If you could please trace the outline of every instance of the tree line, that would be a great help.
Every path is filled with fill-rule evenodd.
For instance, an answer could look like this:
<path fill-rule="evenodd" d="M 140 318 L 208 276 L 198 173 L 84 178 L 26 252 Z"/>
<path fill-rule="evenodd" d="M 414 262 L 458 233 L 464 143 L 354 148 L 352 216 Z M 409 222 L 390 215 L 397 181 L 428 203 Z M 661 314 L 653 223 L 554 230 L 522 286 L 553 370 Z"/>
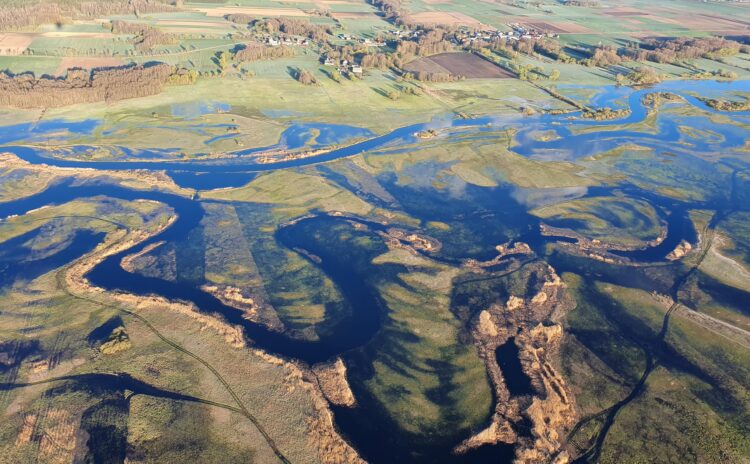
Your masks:
<path fill-rule="evenodd" d="M 369 3 L 376 7 L 381 12 L 385 19 L 393 23 L 394 24 L 409 27 L 408 14 L 404 8 L 400 0 L 369 0 Z"/>
<path fill-rule="evenodd" d="M 280 33 L 297 36 L 307 37 L 314 40 L 323 41 L 334 33 L 330 26 L 314 24 L 306 20 L 290 18 L 274 18 L 258 19 L 252 15 L 242 14 L 227 14 L 225 19 L 238 24 L 244 24 L 260 32 L 264 32 L 270 34 L 275 34 Z"/>
<path fill-rule="evenodd" d="M 172 11 L 177 10 L 174 5 L 177 0 L 69 0 L 64 3 L 52 2 L 30 2 L 26 4 L 0 5 L 0 31 L 16 30 L 45 24 L 64 23 L 74 19 L 90 19 L 113 15 L 133 14 L 138 15 L 142 14 Z"/>
<path fill-rule="evenodd" d="M 146 52 L 151 50 L 158 45 L 172 44 L 177 42 L 177 38 L 171 34 L 165 33 L 158 29 L 147 24 L 118 20 L 112 20 L 109 26 L 111 30 L 114 34 L 129 34 L 134 35 L 132 41 L 134 48 L 140 52 Z"/>
<path fill-rule="evenodd" d="M 672 63 L 683 60 L 688 60 L 700 58 L 719 59 L 742 52 L 746 53 L 750 52 L 750 47 L 733 40 L 720 37 L 684 37 L 669 40 L 647 39 L 638 44 L 633 44 L 621 50 L 621 55 L 637 61 L 650 61 L 660 63 Z"/>
<path fill-rule="evenodd" d="M 272 59 L 295 56 L 294 49 L 284 46 L 268 46 L 255 42 L 250 42 L 235 51 L 233 57 L 236 62 L 244 62 L 268 59 Z"/>
<path fill-rule="evenodd" d="M 192 83 L 189 72 L 181 72 L 166 64 L 161 63 L 147 66 L 135 65 L 91 70 L 69 69 L 65 77 L 58 78 L 49 76 L 36 77 L 31 72 L 15 75 L 6 72 L 0 73 L 0 105 L 22 108 L 47 107 L 58 107 L 80 103 L 107 102 L 158 94 L 174 75 L 180 76 L 171 83 Z"/>

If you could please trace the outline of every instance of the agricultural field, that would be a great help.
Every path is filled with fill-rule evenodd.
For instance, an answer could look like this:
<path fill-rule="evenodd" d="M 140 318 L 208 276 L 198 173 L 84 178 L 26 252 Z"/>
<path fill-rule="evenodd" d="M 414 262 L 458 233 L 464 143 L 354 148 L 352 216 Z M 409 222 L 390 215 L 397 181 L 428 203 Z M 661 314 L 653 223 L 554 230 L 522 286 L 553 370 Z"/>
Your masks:
<path fill-rule="evenodd" d="M 429 73 L 446 73 L 455 76 L 460 76 L 471 79 L 474 78 L 511 78 L 512 74 L 474 55 L 465 53 L 444 53 L 416 60 L 409 63 L 403 68 L 407 71 L 414 73 L 426 72 Z"/>

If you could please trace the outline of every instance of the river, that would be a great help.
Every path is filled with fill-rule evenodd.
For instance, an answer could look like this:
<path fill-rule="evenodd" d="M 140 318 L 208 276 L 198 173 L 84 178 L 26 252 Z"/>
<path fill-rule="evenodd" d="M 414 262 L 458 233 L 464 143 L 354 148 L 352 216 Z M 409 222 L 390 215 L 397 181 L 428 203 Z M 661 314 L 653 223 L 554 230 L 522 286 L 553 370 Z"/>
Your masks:
<path fill-rule="evenodd" d="M 668 115 L 658 118 L 658 134 L 622 129 L 611 130 L 611 126 L 636 124 L 645 120 L 649 111 L 640 101 L 646 93 L 654 91 L 680 93 L 690 104 L 707 111 L 707 107 L 688 92 L 704 92 L 719 86 L 726 91 L 750 91 L 750 83 L 668 82 L 649 89 L 604 88 L 595 100 L 603 105 L 615 105 L 624 98 L 631 111 L 628 117 L 615 121 L 570 120 L 571 115 L 543 115 L 522 120 L 505 116 L 468 119 L 447 119 L 402 127 L 379 137 L 347 126 L 315 125 L 293 125 L 275 148 L 305 146 L 314 135 L 320 143 L 337 143 L 354 138 L 370 137 L 347 146 L 333 149 L 320 156 L 270 164 L 256 164 L 249 155 L 255 150 L 238 151 L 232 159 L 207 162 L 157 161 L 86 161 L 56 157 L 45 149 L 28 145 L 14 145 L 3 148 L 31 163 L 67 167 L 113 170 L 137 169 L 166 170 L 178 184 L 199 188 L 215 188 L 245 184 L 260 172 L 316 164 L 379 149 L 392 152 L 416 142 L 415 133 L 432 128 L 463 129 L 479 135 L 510 127 L 516 129 L 514 151 L 523 156 L 548 158 L 552 152 L 563 159 L 576 159 L 615 148 L 629 142 L 672 152 L 731 149 L 745 144 L 748 133 L 738 125 L 716 122 L 707 117 Z M 332 280 L 352 311 L 325 334 L 313 341 L 290 337 L 245 319 L 242 313 L 190 283 L 160 279 L 126 271 L 120 265 L 121 259 L 160 241 L 175 242 L 183 241 L 205 216 L 201 201 L 163 192 L 135 190 L 106 183 L 76 185 L 70 180 L 64 180 L 33 196 L 0 204 L 0 218 L 23 214 L 42 206 L 62 204 L 76 199 L 104 196 L 126 200 L 145 199 L 163 203 L 173 209 L 178 217 L 171 226 L 138 245 L 106 258 L 86 275 L 94 286 L 139 295 L 154 295 L 193 302 L 201 312 L 218 316 L 242 329 L 254 345 L 271 353 L 311 364 L 341 356 L 348 360 L 363 356 L 363 349 L 381 329 L 387 309 L 372 280 L 371 259 L 386 250 L 384 246 L 352 251 L 350 256 L 313 237 L 317 233 L 325 235 L 335 227 L 359 221 L 373 238 L 383 226 L 363 219 L 316 215 L 279 228 L 275 235 L 277 242 L 289 250 L 305 250 L 303 256 Z M 446 246 L 435 257 L 453 263 L 465 258 L 490 259 L 495 253 L 493 246 L 506 240 L 524 241 L 560 271 L 581 272 L 581 261 L 556 255 L 546 256 L 546 246 L 561 238 L 541 236 L 538 219 L 528 213 L 525 206 L 514 199 L 512 187 L 505 186 L 488 189 L 470 186 L 474 202 L 459 205 L 460 210 L 424 210 L 423 202 L 410 202 L 409 192 L 400 192 L 395 184 L 386 185 L 414 217 L 427 221 L 455 220 L 459 215 L 476 237 L 476 244 L 450 243 L 450 236 L 440 237 Z M 352 385 L 359 404 L 354 408 L 334 408 L 338 428 L 366 458 L 378 462 L 418 459 L 424 462 L 509 462 L 514 452 L 511 445 L 486 446 L 469 455 L 453 456 L 448 451 L 466 436 L 457 436 L 443 442 L 421 441 L 399 435 L 399 430 L 355 380 Z M 659 263 L 682 239 L 697 245 L 697 234 L 688 216 L 689 209 L 726 209 L 720 198 L 701 202 L 669 198 L 630 184 L 591 188 L 582 196 L 595 197 L 623 194 L 650 202 L 667 225 L 667 238 L 657 246 L 617 254 L 639 263 Z M 19 271 L 31 276 L 73 260 L 88 252 L 102 235 L 79 235 L 60 254 Z M 623 275 L 621 266 L 599 263 L 586 265 L 587 272 L 595 268 L 599 279 L 667 293 L 661 284 L 638 272 Z M 679 127 L 697 125 L 719 136 L 707 140 L 695 139 L 690 147 L 675 143 L 684 135 Z M 514 371 L 516 393 L 528 394 L 530 386 L 517 374 L 518 368 L 512 361 L 500 367 Z M 610 127 L 600 132 L 574 133 L 577 125 Z M 544 141 L 533 138 L 538 131 L 553 131 L 558 137 Z M 512 347 L 507 345 L 498 355 L 512 353 Z M 407 268 L 394 267 L 389 272 L 407 272 Z M 65 122 L 46 126 L 58 130 Z M 744 113 L 733 116 L 741 120 L 749 115 Z M 5 243 L 1 250 L 16 245 Z M 352 258 L 361 252 L 361 259 Z"/>

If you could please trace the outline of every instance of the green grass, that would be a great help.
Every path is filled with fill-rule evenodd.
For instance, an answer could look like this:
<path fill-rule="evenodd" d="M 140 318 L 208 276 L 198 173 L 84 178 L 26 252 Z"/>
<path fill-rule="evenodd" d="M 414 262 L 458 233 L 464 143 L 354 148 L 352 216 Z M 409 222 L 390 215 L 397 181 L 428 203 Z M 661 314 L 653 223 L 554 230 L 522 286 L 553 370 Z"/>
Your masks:
<path fill-rule="evenodd" d="M 61 60 L 59 57 L 20 56 L 0 56 L 0 70 L 10 71 L 10 73 L 19 74 L 26 72 L 31 72 L 38 76 L 46 74 L 54 74 L 58 67 Z"/>
<path fill-rule="evenodd" d="M 365 216 L 373 208 L 349 192 L 333 185 L 328 181 L 320 177 L 302 173 L 292 170 L 284 170 L 262 175 L 244 187 L 214 191 L 203 194 L 204 198 L 243 202 L 264 203 L 276 205 L 276 211 L 284 216 L 291 217 L 301 215 L 314 209 L 318 209 L 326 211 L 342 211 Z"/>
<path fill-rule="evenodd" d="M 579 199 L 535 209 L 533 213 L 551 225 L 557 227 L 569 228 L 592 240 L 598 240 L 606 244 L 634 248 L 644 247 L 648 242 L 658 238 L 661 230 L 660 220 L 654 208 L 647 202 L 625 197 L 599 197 Z"/>

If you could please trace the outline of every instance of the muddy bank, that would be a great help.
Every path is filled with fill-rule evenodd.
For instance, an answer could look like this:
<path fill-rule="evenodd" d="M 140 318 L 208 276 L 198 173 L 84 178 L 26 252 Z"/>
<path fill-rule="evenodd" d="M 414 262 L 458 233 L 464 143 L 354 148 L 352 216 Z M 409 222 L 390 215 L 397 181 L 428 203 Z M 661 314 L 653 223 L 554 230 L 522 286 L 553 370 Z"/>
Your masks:
<path fill-rule="evenodd" d="M 290 361 L 258 349 L 253 349 L 252 352 L 264 360 L 275 365 L 283 366 L 287 372 L 284 382 L 285 388 L 291 391 L 300 387 L 309 394 L 313 411 L 307 421 L 308 439 L 317 451 L 320 462 L 324 464 L 365 464 L 358 454 L 341 436 L 336 429 L 333 415 L 329 402 L 333 398 L 338 401 L 349 402 L 353 405 L 354 398 L 349 389 L 345 374 L 346 369 L 340 358 L 333 362 L 317 365 L 314 369 L 298 361 Z"/>
<path fill-rule="evenodd" d="M 247 294 L 247 292 L 233 286 L 216 284 L 214 285 L 204 285 L 200 287 L 201 289 L 217 298 L 226 305 L 239 309 L 243 311 L 243 317 L 250 321 L 261 324 L 271 330 L 278 332 L 283 332 L 286 328 L 275 311 L 266 303 L 256 296 Z"/>
<path fill-rule="evenodd" d="M 668 233 L 668 224 L 662 220 L 659 235 L 650 241 L 643 242 L 643 245 L 639 247 L 631 247 L 604 242 L 598 239 L 590 239 L 570 229 L 553 227 L 543 223 L 540 225 L 541 235 L 548 237 L 563 237 L 577 241 L 576 245 L 582 250 L 599 252 L 622 251 L 620 252 L 636 251 L 642 249 L 656 247 L 663 243 L 667 237 Z"/>
<path fill-rule="evenodd" d="M 518 272 L 536 292 L 529 295 L 510 295 L 504 304 L 493 304 L 479 313 L 473 322 L 471 335 L 486 366 L 496 397 L 495 409 L 488 427 L 461 443 L 454 451 L 461 453 L 490 444 L 505 443 L 516 444 L 516 462 L 533 463 L 549 461 L 557 453 L 556 462 L 567 462 L 566 452 L 559 453 L 564 435 L 575 423 L 577 415 L 574 400 L 564 380 L 555 367 L 563 331 L 561 319 L 576 303 L 566 292 L 564 284 L 550 266 L 539 261 L 526 265 Z M 516 350 L 499 349 L 509 343 L 515 344 L 518 358 L 516 362 L 522 372 L 511 372 L 505 364 L 502 369 L 498 357 Z M 515 385 L 529 383 L 520 389 Z M 508 386 L 514 386 L 514 395 Z M 527 379 L 517 379 L 523 375 Z"/>
<path fill-rule="evenodd" d="M 158 189 L 186 196 L 191 196 L 193 191 L 178 186 L 165 172 L 142 169 L 120 170 L 108 170 L 93 168 L 82 168 L 62 167 L 46 164 L 35 164 L 22 159 L 15 154 L 3 151 L 0 155 L 0 167 L 9 170 L 21 169 L 33 172 L 48 178 L 48 182 L 39 185 L 39 191 L 25 193 L 27 195 L 40 192 L 47 188 L 56 177 L 75 177 L 80 180 L 100 178 L 110 181 L 114 180 L 124 187 L 136 189 Z"/>
<path fill-rule="evenodd" d="M 401 248 L 406 249 L 416 254 L 419 252 L 425 252 L 436 253 L 440 251 L 442 247 L 441 242 L 435 238 L 427 235 L 409 231 L 398 228 L 390 228 L 385 231 L 380 233 L 389 248 Z"/>
<path fill-rule="evenodd" d="M 344 406 L 351 407 L 356 404 L 355 398 L 350 388 L 347 378 L 347 369 L 342 359 L 338 357 L 336 360 L 326 363 L 317 364 L 313 366 L 312 371 L 316 377 L 321 390 L 324 395 L 330 402 L 338 406 Z"/>
<path fill-rule="evenodd" d="M 464 268 L 477 272 L 481 272 L 481 270 L 495 266 L 501 263 L 506 257 L 514 256 L 528 256 L 533 254 L 533 252 L 528 244 L 521 242 L 516 242 L 511 245 L 507 244 L 501 245 L 497 245 L 495 248 L 498 253 L 497 256 L 490 260 L 482 261 L 474 259 L 467 259 L 462 264 Z"/>

